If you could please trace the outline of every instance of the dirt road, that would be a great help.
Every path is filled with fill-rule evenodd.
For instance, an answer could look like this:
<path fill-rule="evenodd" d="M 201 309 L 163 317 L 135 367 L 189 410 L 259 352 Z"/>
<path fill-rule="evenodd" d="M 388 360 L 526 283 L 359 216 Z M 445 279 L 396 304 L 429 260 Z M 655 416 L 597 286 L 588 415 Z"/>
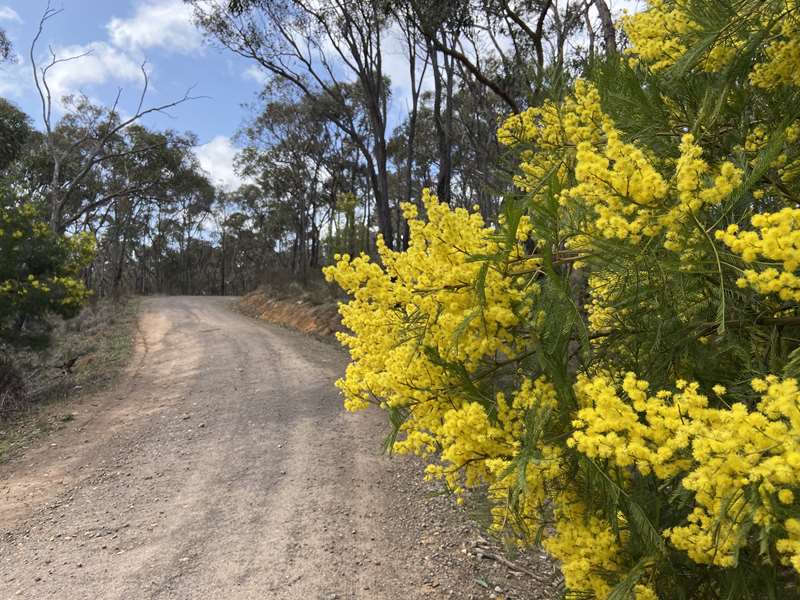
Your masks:
<path fill-rule="evenodd" d="M 290 331 L 252 321 L 232 311 L 225 298 L 150 298 L 143 303 L 135 359 L 119 386 L 76 407 L 76 418 L 37 448 L 0 469 L 0 598 L 118 599 L 171 598 L 281 599 L 495 597 L 493 571 L 480 575 L 458 548 L 468 533 L 456 518 L 449 521 L 443 503 L 433 503 L 423 489 L 408 483 L 409 463 L 380 456 L 379 447 L 384 431 L 379 415 L 345 413 L 332 383 L 345 366 L 345 355 L 337 348 Z"/>

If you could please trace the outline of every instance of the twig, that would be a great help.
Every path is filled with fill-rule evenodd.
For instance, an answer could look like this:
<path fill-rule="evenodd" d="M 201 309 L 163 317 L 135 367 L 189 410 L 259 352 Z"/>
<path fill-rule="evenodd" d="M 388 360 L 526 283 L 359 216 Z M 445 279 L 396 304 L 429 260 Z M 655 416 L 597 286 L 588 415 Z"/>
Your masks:
<path fill-rule="evenodd" d="M 505 566 L 514 571 L 526 574 L 527 575 L 538 581 L 542 579 L 542 575 L 533 572 L 526 568 L 521 566 L 498 554 L 487 552 L 483 549 L 480 549 L 482 557 L 495 561 Z"/>

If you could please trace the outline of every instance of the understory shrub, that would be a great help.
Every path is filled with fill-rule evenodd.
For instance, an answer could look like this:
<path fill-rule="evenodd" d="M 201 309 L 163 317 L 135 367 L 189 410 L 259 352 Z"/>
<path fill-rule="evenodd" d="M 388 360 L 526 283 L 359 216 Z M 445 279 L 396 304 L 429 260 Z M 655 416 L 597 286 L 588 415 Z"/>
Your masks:
<path fill-rule="evenodd" d="M 339 335 L 353 358 L 340 385 L 348 410 L 380 405 L 393 425 L 390 448 L 425 458 L 428 478 L 441 479 L 460 498 L 475 487 L 484 490 L 492 504 L 493 531 L 521 546 L 540 542 L 559 560 L 572 598 L 794 598 L 800 594 L 800 192 L 800 8 L 798 0 L 735 1 L 652 0 L 647 10 L 623 19 L 630 46 L 626 55 L 598 66 L 564 95 L 509 118 L 498 130 L 498 138 L 517 158 L 516 193 L 507 196 L 499 223 L 487 225 L 477 213 L 447 207 L 426 191 L 421 216 L 412 204 L 404 208 L 410 231 L 409 249 L 398 253 L 379 244 L 380 265 L 363 256 L 341 256 L 325 273 L 351 296 L 340 310 L 349 333 Z"/>
<path fill-rule="evenodd" d="M 0 341 L 6 336 L 14 334 L 14 329 L 27 320 L 43 317 L 48 314 L 55 314 L 67 318 L 77 315 L 90 293 L 81 278 L 81 270 L 90 263 L 94 252 L 94 239 L 87 235 L 68 236 L 53 233 L 32 203 L 18 201 L 0 187 Z"/>

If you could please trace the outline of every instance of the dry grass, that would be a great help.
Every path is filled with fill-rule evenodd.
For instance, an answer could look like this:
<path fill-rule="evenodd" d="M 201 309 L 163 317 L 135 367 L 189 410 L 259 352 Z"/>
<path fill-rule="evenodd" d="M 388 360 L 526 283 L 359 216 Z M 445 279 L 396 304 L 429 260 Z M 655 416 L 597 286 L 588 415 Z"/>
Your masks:
<path fill-rule="evenodd" d="M 104 389 L 116 379 L 132 353 L 135 327 L 139 303 L 138 298 L 122 302 L 100 301 L 89 306 L 77 317 L 69 321 L 53 321 L 47 336 L 49 343 L 45 344 L 44 331 L 29 341 L 34 347 L 14 348 L 0 359 L 0 462 L 4 461 L 42 434 L 62 426 L 64 422 L 71 420 L 69 401 L 81 395 Z"/>
<path fill-rule="evenodd" d="M 17 369 L 11 357 L 0 352 L 0 420 L 15 413 L 23 407 L 27 397 L 23 376 L 19 369 Z"/>

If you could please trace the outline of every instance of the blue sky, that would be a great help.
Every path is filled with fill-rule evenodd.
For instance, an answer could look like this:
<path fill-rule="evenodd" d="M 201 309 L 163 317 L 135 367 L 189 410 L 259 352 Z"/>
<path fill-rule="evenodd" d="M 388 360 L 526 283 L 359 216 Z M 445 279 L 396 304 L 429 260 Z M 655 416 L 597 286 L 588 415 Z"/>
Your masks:
<path fill-rule="evenodd" d="M 111 104 L 118 88 L 123 88 L 122 109 L 132 112 L 138 99 L 142 81 L 140 66 L 144 59 L 151 79 L 147 105 L 159 105 L 181 97 L 190 86 L 195 86 L 192 95 L 205 97 L 171 109 L 170 116 L 154 115 L 144 122 L 150 127 L 195 132 L 199 137 L 198 158 L 216 182 L 226 187 L 234 187 L 238 180 L 231 165 L 236 149 L 231 139 L 247 114 L 240 104 L 251 102 L 260 88 L 260 75 L 253 63 L 204 43 L 202 35 L 193 25 L 190 11 L 181 0 L 52 0 L 53 7 L 64 10 L 47 23 L 36 55 L 47 60 L 50 45 L 59 56 L 73 56 L 90 50 L 91 55 L 55 67 L 49 80 L 58 94 L 81 92 L 104 104 Z M 41 108 L 33 83 L 28 51 L 40 19 L 47 5 L 47 0 L 0 0 L 0 25 L 8 34 L 18 55 L 18 64 L 0 65 L 0 95 L 12 101 L 34 118 L 37 125 L 41 124 Z"/>

